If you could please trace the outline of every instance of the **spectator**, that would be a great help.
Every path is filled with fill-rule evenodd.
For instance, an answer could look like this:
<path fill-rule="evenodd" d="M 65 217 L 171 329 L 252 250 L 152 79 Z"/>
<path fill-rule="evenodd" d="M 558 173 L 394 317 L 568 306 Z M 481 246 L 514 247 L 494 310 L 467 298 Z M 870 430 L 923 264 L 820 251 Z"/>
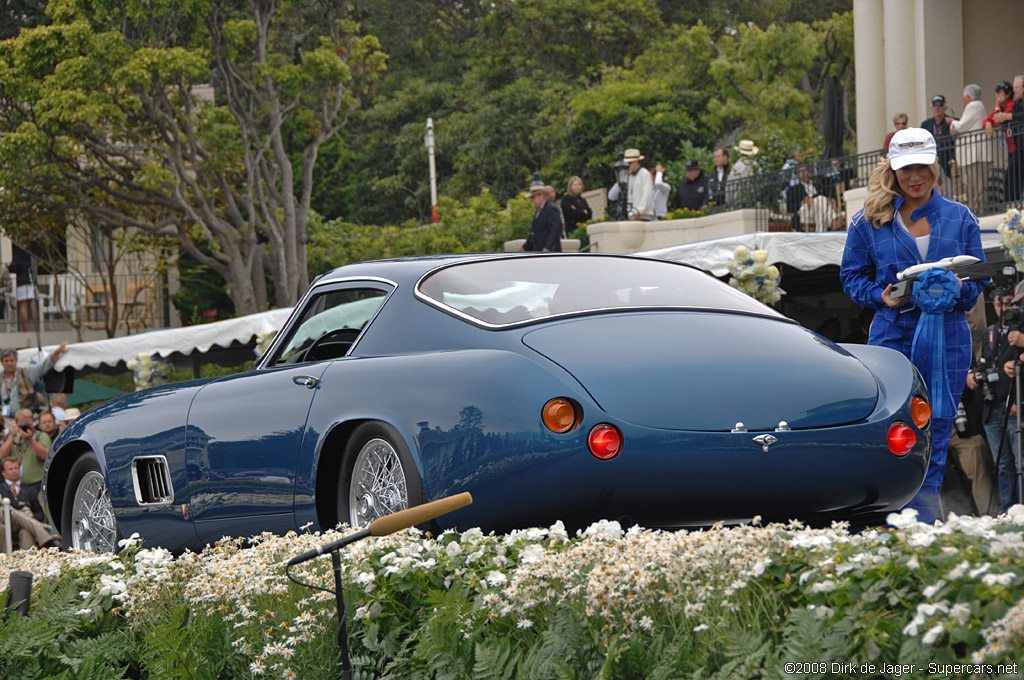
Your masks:
<path fill-rule="evenodd" d="M 870 176 L 863 210 L 854 217 L 849 229 L 840 271 L 843 288 L 855 303 L 877 310 L 870 329 L 869 344 L 893 348 L 913 360 L 915 353 L 912 349 L 922 310 L 910 297 L 892 298 L 892 289 L 898 272 L 912 265 L 959 255 L 970 255 L 984 261 L 978 219 L 965 207 L 945 197 L 934 189 L 938 174 L 936 141 L 927 130 L 909 127 L 892 136 L 887 159 L 881 161 Z M 953 429 L 956 402 L 949 403 L 962 393 L 971 359 L 971 335 L 965 312 L 974 306 L 987 281 L 959 281 L 951 292 L 949 308 L 935 311 L 941 317 L 948 391 L 931 395 L 934 414 L 930 427 L 932 450 L 924 482 L 908 506 L 916 509 L 920 520 L 931 524 L 939 515 L 939 501 L 950 437 Z"/>
<path fill-rule="evenodd" d="M 978 139 L 960 140 L 956 142 L 955 155 L 955 164 L 960 170 L 961 177 L 966 187 L 967 204 L 975 211 L 987 203 L 987 177 L 991 162 L 990 156 L 986 153 L 987 147 Z M 981 100 L 982 92 L 980 86 L 973 84 L 968 84 L 963 91 L 964 111 L 960 119 L 951 121 L 950 128 L 953 133 L 957 134 L 981 130 L 985 116 L 984 106 Z"/>
<path fill-rule="evenodd" d="M 889 132 L 885 138 L 882 150 L 882 157 L 885 158 L 887 156 L 889 144 L 893 135 L 900 130 L 908 128 L 909 120 L 908 114 L 901 112 L 895 114 L 893 118 L 894 130 Z"/>
<path fill-rule="evenodd" d="M 67 396 L 62 392 L 56 392 L 50 396 L 49 404 L 51 413 L 52 413 L 57 424 L 59 426 L 64 422 L 64 413 L 67 406 Z"/>
<path fill-rule="evenodd" d="M 1024 178 L 1024 75 L 1016 75 L 1013 81 L 1013 89 L 1014 101 L 1010 112 L 997 112 L 993 117 L 997 123 L 1012 123 L 1011 128 L 1007 130 L 1009 159 L 1006 180 L 1005 200 L 1011 202 L 1019 200 L 1021 196 L 1021 185 Z"/>
<path fill-rule="evenodd" d="M 73 421 L 81 415 L 81 413 L 79 409 L 75 407 L 70 407 L 65 410 L 65 414 L 64 421 L 59 424 L 58 427 L 59 432 L 63 432 L 66 427 L 70 425 Z"/>
<path fill-rule="evenodd" d="M 788 194 L 793 194 L 799 201 L 796 211 L 794 223 L 803 231 L 813 231 L 821 232 L 841 230 L 843 225 L 838 216 L 838 209 L 836 200 L 818 192 L 812 181 L 811 169 L 805 165 L 800 165 L 797 170 L 798 185 L 788 187 Z"/>
<path fill-rule="evenodd" d="M 54 441 L 59 433 L 58 427 L 54 413 L 50 411 L 44 411 L 38 415 L 38 430 L 41 432 L 46 434 L 50 439 L 51 443 Z"/>
<path fill-rule="evenodd" d="M 982 339 L 981 357 L 986 368 L 997 369 L 998 380 L 993 384 L 982 383 L 986 392 L 982 419 L 996 474 L 1000 510 L 1004 510 L 1012 504 L 1016 491 L 1015 464 L 1017 445 L 1010 416 L 1006 408 L 1007 398 L 1013 387 L 1013 378 L 1001 369 L 1006 362 L 1012 362 L 1020 352 L 1009 340 L 1009 330 L 1001 321 L 1002 311 L 1012 305 L 1014 292 L 1008 288 L 994 290 L 992 300 L 993 307 L 996 314 L 996 323 L 988 327 Z M 976 390 L 980 387 L 975 375 L 969 374 L 966 383 L 968 388 Z M 982 380 L 986 380 L 989 370 L 980 372 Z"/>
<path fill-rule="evenodd" d="M 726 182 L 730 172 L 730 168 L 728 152 L 723 147 L 719 146 L 714 149 L 713 156 L 714 169 L 709 178 L 709 202 L 718 206 L 724 206 L 726 203 Z"/>
<path fill-rule="evenodd" d="M 935 95 L 932 100 L 932 109 L 933 117 L 922 122 L 920 127 L 933 135 L 937 145 L 939 165 L 945 175 L 951 179 L 951 168 L 950 164 L 954 156 L 950 125 L 952 119 L 947 114 L 946 100 L 944 95 Z"/>
<path fill-rule="evenodd" d="M 11 502 L 12 514 L 12 530 L 18 537 L 18 548 L 25 549 L 32 546 L 45 547 L 60 547 L 59 538 L 51 533 L 43 520 L 35 518 L 31 509 L 24 501 L 26 493 L 20 479 L 20 467 L 16 461 L 8 458 L 2 461 L 2 481 L 0 481 L 0 497 L 8 498 Z M 3 532 L 2 517 L 0 517 L 0 536 Z"/>
<path fill-rule="evenodd" d="M 562 225 L 558 209 L 549 199 L 548 187 L 542 183 L 535 183 L 530 186 L 530 197 L 535 206 L 536 211 L 530 227 L 530 232 L 524 245 L 520 247 L 519 251 L 561 252 L 561 241 Z M 0 448 L 0 456 L 2 456 L 2 448 Z"/>
<path fill-rule="evenodd" d="M 48 435 L 36 429 L 33 422 L 33 412 L 28 409 L 20 409 L 15 416 L 16 425 L 9 430 L 0 447 L 0 460 L 12 458 L 20 463 L 22 474 L 22 492 L 25 502 L 29 504 L 37 518 L 44 516 L 38 496 L 43 476 L 43 465 L 52 443 Z"/>
<path fill-rule="evenodd" d="M 665 171 L 662 165 L 658 164 L 655 167 L 655 171 L 653 183 L 653 208 L 656 219 L 666 219 L 668 215 L 668 198 L 671 191 L 671 186 L 665 180 Z"/>
<path fill-rule="evenodd" d="M 12 262 L 10 266 L 10 272 L 16 274 L 16 284 L 15 297 L 17 302 L 18 320 L 18 331 L 24 331 L 30 330 L 35 327 L 29 324 L 37 319 L 35 279 L 35 264 L 31 255 L 16 244 L 12 244 Z"/>
<path fill-rule="evenodd" d="M 40 363 L 33 364 L 25 368 L 18 369 L 18 351 L 11 348 L 0 349 L 0 363 L 2 370 L 0 377 L 0 402 L 2 409 L 0 413 L 5 418 L 9 418 L 21 408 L 39 409 L 35 396 L 35 385 L 47 371 L 53 368 L 55 362 L 67 349 L 67 342 L 63 342 L 57 349 Z M 12 426 L 8 421 L 7 426 Z"/>
<path fill-rule="evenodd" d="M 623 159 L 629 166 L 629 175 L 627 189 L 627 219 L 648 221 L 654 219 L 653 204 L 653 180 L 649 171 L 641 166 L 640 161 L 646 158 L 635 148 L 629 148 L 624 153 Z"/>
<path fill-rule="evenodd" d="M 732 204 L 738 201 L 742 204 L 736 207 L 751 207 L 747 202 L 751 202 L 755 192 L 749 179 L 757 170 L 757 157 L 759 149 L 752 140 L 743 139 L 733 148 L 742 156 L 733 166 L 730 171 L 726 189 L 726 197 L 727 203 Z"/>
<path fill-rule="evenodd" d="M 709 200 L 709 194 L 708 190 L 709 182 L 708 177 L 704 174 L 699 162 L 696 158 L 691 158 L 686 163 L 686 177 L 678 186 L 675 201 L 676 209 L 700 210 Z"/>
<path fill-rule="evenodd" d="M 592 219 L 592 211 L 588 203 L 582 196 L 584 185 L 582 179 L 576 175 L 569 179 L 566 192 L 561 201 L 561 209 L 564 220 L 566 235 L 570 235 L 578 228 L 584 225 Z"/>

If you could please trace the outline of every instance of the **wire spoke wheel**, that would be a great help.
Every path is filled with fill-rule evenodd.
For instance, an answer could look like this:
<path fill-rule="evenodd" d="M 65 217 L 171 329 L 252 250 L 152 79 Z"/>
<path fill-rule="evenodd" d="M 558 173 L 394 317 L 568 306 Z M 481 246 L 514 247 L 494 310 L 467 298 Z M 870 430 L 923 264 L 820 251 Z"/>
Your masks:
<path fill-rule="evenodd" d="M 102 475 L 96 471 L 89 471 L 81 479 L 75 489 L 71 509 L 71 548 L 100 553 L 117 551 L 117 525 L 112 503 Z"/>
<path fill-rule="evenodd" d="M 409 495 L 406 482 L 406 474 L 399 454 L 391 443 L 381 438 L 373 438 L 365 443 L 359 451 L 354 462 L 348 500 L 349 516 L 352 526 L 365 528 L 377 518 L 405 509 L 409 506 Z"/>

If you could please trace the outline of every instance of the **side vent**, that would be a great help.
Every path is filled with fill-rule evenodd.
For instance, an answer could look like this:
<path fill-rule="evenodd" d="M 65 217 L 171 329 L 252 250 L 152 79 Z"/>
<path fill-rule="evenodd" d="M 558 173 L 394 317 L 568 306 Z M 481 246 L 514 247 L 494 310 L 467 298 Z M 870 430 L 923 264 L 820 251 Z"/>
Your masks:
<path fill-rule="evenodd" d="M 132 472 L 135 496 L 139 505 L 147 505 L 168 504 L 173 502 L 173 489 L 166 459 L 164 456 L 144 456 L 133 459 L 132 464 Z"/>

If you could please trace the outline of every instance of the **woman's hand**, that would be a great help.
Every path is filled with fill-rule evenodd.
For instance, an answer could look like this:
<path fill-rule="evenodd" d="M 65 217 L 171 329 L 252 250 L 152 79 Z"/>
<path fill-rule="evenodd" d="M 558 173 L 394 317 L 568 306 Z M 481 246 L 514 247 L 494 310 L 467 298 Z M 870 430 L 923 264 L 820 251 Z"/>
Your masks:
<path fill-rule="evenodd" d="M 899 308 L 905 305 L 909 297 L 893 298 L 891 296 L 893 286 L 892 284 L 888 284 L 881 297 L 883 302 L 890 308 Z"/>

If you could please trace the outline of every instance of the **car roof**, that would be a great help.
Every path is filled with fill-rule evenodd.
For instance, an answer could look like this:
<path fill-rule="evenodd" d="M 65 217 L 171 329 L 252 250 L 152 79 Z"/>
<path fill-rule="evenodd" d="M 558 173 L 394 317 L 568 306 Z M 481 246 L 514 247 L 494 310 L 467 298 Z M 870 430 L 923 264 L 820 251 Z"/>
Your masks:
<path fill-rule="evenodd" d="M 415 256 L 373 260 L 344 265 L 322 275 L 314 283 L 318 285 L 341 279 L 365 277 L 382 277 L 394 280 L 397 284 L 415 283 L 426 273 L 438 267 L 454 263 L 514 256 L 530 256 L 536 254 L 530 253 L 473 253 Z"/>

